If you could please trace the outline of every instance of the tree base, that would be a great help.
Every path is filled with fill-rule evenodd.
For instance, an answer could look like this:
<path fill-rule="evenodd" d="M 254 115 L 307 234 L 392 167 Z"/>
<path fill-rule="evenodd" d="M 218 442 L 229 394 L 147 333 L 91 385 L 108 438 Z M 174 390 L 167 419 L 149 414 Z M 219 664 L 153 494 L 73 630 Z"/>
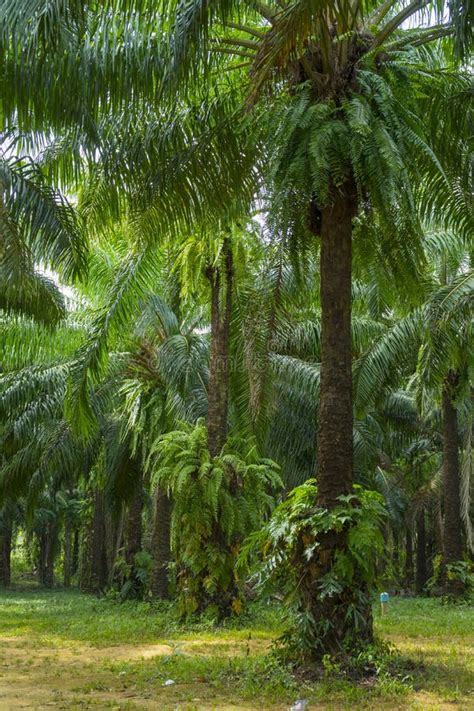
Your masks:
<path fill-rule="evenodd" d="M 369 595 L 363 590 L 350 591 L 346 590 L 340 595 L 313 599 L 306 608 L 296 613 L 297 619 L 293 629 L 280 638 L 287 655 L 302 665 L 320 663 L 328 658 L 343 662 L 353 657 L 354 653 L 374 644 L 372 604 Z"/>

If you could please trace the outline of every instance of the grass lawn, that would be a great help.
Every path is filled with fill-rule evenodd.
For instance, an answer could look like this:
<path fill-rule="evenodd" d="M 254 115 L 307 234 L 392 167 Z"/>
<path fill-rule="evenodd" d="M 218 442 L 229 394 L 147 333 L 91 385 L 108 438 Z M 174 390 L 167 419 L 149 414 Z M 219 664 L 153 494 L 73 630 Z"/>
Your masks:
<path fill-rule="evenodd" d="M 281 612 L 278 607 L 256 607 L 242 620 L 217 630 L 203 624 L 185 629 L 177 624 L 169 607 L 137 603 L 118 604 L 110 600 L 100 600 L 74 592 L 46 592 L 31 588 L 4 592 L 0 596 L 0 710 L 18 709 L 154 709 L 158 710 L 227 709 L 231 710 L 288 709 L 299 697 L 309 700 L 308 709 L 474 709 L 474 608 L 466 605 L 442 605 L 440 601 L 428 599 L 393 599 L 388 617 L 375 617 L 379 636 L 394 644 L 400 654 L 399 675 L 389 676 L 382 671 L 376 678 L 358 684 L 341 678 L 328 666 L 326 677 L 315 683 L 296 678 L 271 656 L 271 643 L 281 630 Z"/>

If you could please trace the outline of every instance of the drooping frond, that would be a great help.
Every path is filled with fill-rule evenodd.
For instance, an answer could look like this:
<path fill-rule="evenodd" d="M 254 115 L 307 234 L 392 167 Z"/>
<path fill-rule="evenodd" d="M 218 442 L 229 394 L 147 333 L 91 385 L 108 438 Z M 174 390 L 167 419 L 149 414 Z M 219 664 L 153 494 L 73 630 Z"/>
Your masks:
<path fill-rule="evenodd" d="M 29 159 L 23 158 L 9 157 L 3 152 L 0 161 L 0 175 L 2 211 L 3 222 L 12 225 L 2 246 L 2 263 L 12 272 L 15 268 L 14 261 L 17 254 L 27 249 L 31 252 L 31 258 L 55 269 L 67 278 L 73 278 L 84 274 L 87 266 L 87 242 L 76 212 L 63 195 L 49 186 L 37 165 Z M 8 152 L 14 149 L 14 144 L 7 147 Z"/>
<path fill-rule="evenodd" d="M 108 346 L 112 333 L 117 333 L 131 322 L 138 310 L 139 299 L 143 296 L 153 283 L 153 278 L 156 273 L 156 253 L 151 250 L 131 252 L 127 259 L 119 265 L 110 288 L 106 302 L 95 314 L 86 340 L 77 353 L 75 363 L 71 371 L 70 387 L 67 402 L 67 415 L 77 432 L 88 433 L 95 423 L 95 417 L 90 404 L 90 386 L 102 376 L 108 359 Z"/>
<path fill-rule="evenodd" d="M 399 367 L 406 367 L 412 360 L 412 369 L 416 363 L 417 350 L 420 344 L 421 333 L 423 328 L 423 313 L 419 310 L 415 310 L 396 323 L 378 340 L 374 343 L 373 347 L 368 349 L 354 365 L 354 400 L 358 408 L 363 408 L 373 401 L 375 396 L 380 394 L 393 377 L 397 378 L 397 371 Z"/>

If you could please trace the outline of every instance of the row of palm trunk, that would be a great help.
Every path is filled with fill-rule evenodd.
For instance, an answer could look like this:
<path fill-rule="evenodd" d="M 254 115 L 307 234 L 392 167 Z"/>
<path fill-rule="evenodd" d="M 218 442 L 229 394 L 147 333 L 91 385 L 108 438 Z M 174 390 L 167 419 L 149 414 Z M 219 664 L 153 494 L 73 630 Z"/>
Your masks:
<path fill-rule="evenodd" d="M 321 365 L 320 398 L 318 419 L 317 456 L 318 506 L 333 508 L 341 497 L 351 492 L 353 483 L 353 428 L 351 311 L 352 305 L 352 245 L 353 219 L 358 209 L 354 183 L 350 180 L 341 190 L 336 192 L 330 205 L 322 210 L 320 223 L 313 232 L 320 241 Z M 225 241 L 225 263 L 222 269 L 209 272 L 211 288 L 211 347 L 208 428 L 210 454 L 216 456 L 225 441 L 229 395 L 229 341 L 232 312 L 232 258 L 230 242 Z M 460 444 L 455 400 L 458 375 L 450 371 L 446 376 L 442 397 L 443 443 L 443 499 L 444 521 L 438 547 L 441 551 L 443 568 L 461 559 L 464 551 L 462 530 L 460 484 Z M 425 528 L 425 514 L 422 509 L 418 516 L 416 527 L 416 589 L 419 594 L 425 591 L 428 578 L 427 547 Z M 320 558 L 327 560 L 328 570 L 332 565 L 337 548 L 345 544 L 340 537 L 327 536 L 321 543 Z M 460 592 L 460 583 L 444 575 L 444 588 L 453 593 Z M 222 281 L 225 287 L 219 308 L 219 291 Z M 370 610 L 367 610 L 368 627 L 372 628 Z M 412 546 L 411 537 L 407 535 L 407 550 Z M 373 636 L 370 628 L 367 636 Z"/>
<path fill-rule="evenodd" d="M 48 589 L 59 583 L 66 587 L 76 582 L 83 591 L 101 593 L 116 583 L 116 563 L 121 554 L 128 566 L 133 567 L 135 554 L 143 551 L 145 494 L 140 478 L 131 499 L 118 515 L 110 508 L 104 490 L 96 490 L 90 496 L 91 513 L 86 520 L 73 520 L 66 516 L 62 522 L 52 516 L 35 527 L 35 533 L 27 540 L 28 555 L 40 585 Z M 168 565 L 170 558 L 169 534 L 170 530 L 170 506 L 168 498 L 158 487 L 155 492 L 147 548 L 153 560 L 152 577 L 150 586 L 153 597 L 164 598 L 168 596 Z M 6 507 L 0 518 L 0 587 L 9 587 L 11 583 L 12 553 L 15 534 L 15 517 Z M 62 556 L 62 576 L 58 574 L 58 563 Z"/>
<path fill-rule="evenodd" d="M 318 419 L 317 456 L 318 506 L 329 508 L 336 506 L 339 498 L 351 492 L 353 483 L 352 337 L 351 322 L 352 294 L 352 245 L 353 219 L 357 211 L 356 189 L 352 180 L 335 193 L 329 206 L 321 211 L 321 221 L 312 232 L 320 241 L 321 364 L 320 398 Z M 211 345 L 208 424 L 209 449 L 212 456 L 219 454 L 226 437 L 229 395 L 229 341 L 232 316 L 232 299 L 233 277 L 231 244 L 227 239 L 224 244 L 224 259 L 222 267 L 207 271 L 211 287 Z M 463 557 L 463 546 L 460 492 L 459 437 L 455 402 L 457 374 L 450 372 L 446 377 L 442 398 L 443 440 L 443 492 L 444 523 L 438 547 L 442 550 L 443 568 Z M 416 522 L 416 592 L 425 592 L 428 579 L 427 546 L 425 527 L 425 513 L 421 509 Z M 319 559 L 326 562 L 327 573 L 333 564 L 338 548 L 345 547 L 344 534 L 324 536 L 320 542 Z M 369 640 L 373 637 L 371 606 L 367 605 L 365 637 Z M 450 593 L 461 592 L 459 583 L 444 575 L 444 586 Z M 326 616 L 333 617 L 332 612 L 315 600 L 314 617 Z M 345 603 L 336 596 L 323 603 L 330 608 Z M 407 556 L 408 584 L 412 583 L 409 567 L 413 569 L 412 552 Z M 335 632 L 342 638 L 348 633 L 341 619 L 341 629 Z M 413 546 L 410 533 L 407 537 L 407 554 Z"/>
<path fill-rule="evenodd" d="M 448 564 L 444 546 L 446 536 L 445 525 L 442 519 L 438 501 L 423 502 L 414 515 L 405 520 L 402 531 L 396 529 L 391 531 L 391 536 L 387 536 L 387 549 L 391 551 L 392 568 L 391 573 L 391 584 L 395 590 L 407 594 L 415 593 L 419 596 L 442 590 L 453 592 L 459 592 L 459 585 L 443 575 L 443 568 Z M 382 568 L 381 575 L 385 575 Z"/>
<path fill-rule="evenodd" d="M 352 221 L 357 207 L 351 186 L 337 195 L 330 206 L 322 212 L 321 225 L 317 235 L 321 245 L 321 379 L 317 454 L 318 504 L 329 508 L 335 505 L 339 496 L 349 494 L 353 480 L 352 349 L 351 324 Z M 83 542 L 80 566 L 78 560 L 78 531 L 66 522 L 64 534 L 64 584 L 68 586 L 79 565 L 81 586 L 84 590 L 97 591 L 103 590 L 112 583 L 114 565 L 119 549 L 124 548 L 126 562 L 132 566 L 135 553 L 142 549 L 142 523 L 144 500 L 142 481 L 140 476 L 134 494 L 123 515 L 113 517 L 109 512 L 103 491 L 96 491 L 93 496 L 91 525 Z M 217 456 L 225 443 L 228 423 L 230 340 L 234 271 L 231 239 L 225 238 L 221 258 L 217 265 L 209 266 L 206 272 L 210 288 L 211 324 L 211 339 L 208 402 L 208 445 L 211 456 Z M 463 551 L 460 492 L 459 438 L 455 399 L 457 374 L 447 373 L 442 399 L 443 437 L 444 524 L 442 545 L 445 565 L 461 559 Z M 168 593 L 167 566 L 170 557 L 169 544 L 170 503 L 164 492 L 157 490 L 154 497 L 153 525 L 148 546 L 154 560 L 151 588 L 154 596 L 163 597 Z M 57 532 L 47 524 L 39 537 L 38 573 L 41 584 L 53 585 Z M 5 519 L 0 534 L 0 583 L 7 586 L 10 581 L 10 555 L 12 531 Z M 423 562 L 424 545 L 418 544 L 417 587 L 421 591 L 426 581 Z M 344 545 L 343 541 L 329 538 L 322 543 L 328 549 L 325 557 L 330 567 L 337 546 Z M 422 542 L 424 535 L 420 519 L 416 539 Z M 407 561 L 410 546 L 407 538 Z"/>
<path fill-rule="evenodd" d="M 317 235 L 321 245 L 321 378 L 317 453 L 318 505 L 332 508 L 341 496 L 351 492 L 353 477 L 352 348 L 351 324 L 352 222 L 356 209 L 353 189 L 348 185 L 346 192 L 339 192 L 328 209 L 323 210 L 320 228 Z M 104 492 L 99 490 L 93 494 L 91 524 L 82 535 L 79 557 L 79 529 L 66 518 L 64 529 L 64 584 L 69 586 L 74 575 L 78 574 L 82 590 L 101 592 L 113 583 L 115 561 L 122 548 L 127 565 L 133 566 L 134 555 L 143 549 L 143 513 L 145 500 L 142 475 L 138 472 L 134 494 L 119 516 L 109 510 Z M 224 238 L 221 260 L 207 269 L 206 274 L 210 287 L 211 337 L 208 396 L 208 445 L 211 456 L 218 456 L 226 440 L 228 423 L 230 344 L 234 280 L 233 252 L 230 238 Z M 459 435 L 455 400 L 458 376 L 451 371 L 446 377 L 442 398 L 443 440 L 443 510 L 442 547 L 445 566 L 462 558 L 463 550 L 460 493 Z M 154 560 L 151 584 L 152 595 L 165 598 L 168 593 L 169 532 L 171 503 L 164 492 L 158 489 L 154 494 L 152 524 L 147 546 Z M 37 564 L 38 576 L 41 585 L 52 586 L 54 581 L 54 563 L 58 549 L 59 531 L 53 522 L 46 522 L 38 534 L 39 551 Z M 422 593 L 428 579 L 425 518 L 422 512 L 416 526 L 416 590 Z M 0 584 L 9 586 L 12 525 L 4 516 L 0 533 Z M 321 543 L 322 557 L 330 568 L 338 547 L 345 546 L 341 537 L 327 536 Z M 407 582 L 413 578 L 413 543 L 409 533 L 406 538 Z M 459 589 L 458 584 L 447 577 L 444 584 L 452 593 Z"/>
<path fill-rule="evenodd" d="M 169 595 L 168 566 L 170 559 L 170 503 L 166 494 L 158 486 L 154 493 L 152 505 L 150 530 L 144 531 L 145 494 L 142 478 L 139 476 L 135 490 L 129 502 L 119 515 L 113 515 L 108 507 L 104 491 L 96 491 L 94 495 L 93 510 L 91 525 L 84 535 L 79 571 L 79 586 L 84 592 L 102 593 L 120 581 L 116 579 L 117 573 L 115 565 L 120 555 L 130 569 L 129 575 L 134 576 L 135 555 L 145 550 L 152 556 L 152 569 L 150 583 L 150 591 L 153 597 L 164 599 Z"/>

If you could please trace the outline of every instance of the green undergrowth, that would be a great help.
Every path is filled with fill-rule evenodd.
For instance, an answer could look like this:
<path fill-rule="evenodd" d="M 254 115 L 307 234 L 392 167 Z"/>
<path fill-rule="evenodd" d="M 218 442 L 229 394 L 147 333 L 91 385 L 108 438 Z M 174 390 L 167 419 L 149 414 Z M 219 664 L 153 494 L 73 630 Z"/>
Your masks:
<path fill-rule="evenodd" d="M 363 702 L 368 698 L 403 697 L 410 693 L 410 686 L 399 679 L 386 675 L 374 676 L 369 683 L 358 684 L 329 670 L 317 678 L 296 673 L 292 667 L 283 665 L 271 654 L 253 654 L 230 657 L 215 655 L 211 661 L 205 656 L 190 656 L 173 653 L 167 656 L 137 662 L 113 663 L 108 666 L 108 670 L 121 677 L 130 687 L 144 691 L 148 689 L 161 689 L 169 678 L 175 682 L 178 697 L 197 684 L 204 684 L 227 699 L 237 699 L 248 702 L 258 699 L 260 703 L 291 702 L 300 697 L 316 702 L 330 698 L 332 702 Z"/>
<path fill-rule="evenodd" d="M 66 683 L 69 674 L 71 690 L 80 708 L 106 707 L 112 699 L 114 708 L 143 709 L 154 703 L 161 709 L 206 709 L 227 707 L 285 709 L 301 697 L 309 700 L 311 708 L 445 709 L 455 703 L 456 709 L 474 709 L 474 608 L 466 604 L 444 604 L 438 599 L 392 599 L 387 617 L 381 618 L 377 607 L 373 608 L 379 645 L 353 657 L 350 668 L 343 669 L 328 656 L 319 667 L 303 671 L 281 661 L 274 652 L 273 642 L 283 631 L 283 611 L 278 603 L 252 605 L 244 615 L 217 627 L 206 621 L 184 626 L 180 624 L 172 604 L 120 603 L 110 599 L 98 599 L 72 591 L 42 591 L 29 588 L 0 593 L 0 641 L 14 644 L 18 655 L 22 644 L 29 657 L 20 663 L 5 647 L 5 662 L 17 665 L 18 676 L 22 678 L 45 665 Z M 76 708 L 64 690 L 65 708 Z M 31 658 L 41 653 L 49 655 L 32 664 Z M 68 655 L 73 657 L 74 668 L 72 672 Z M 167 679 L 175 683 L 166 687 Z"/>
<path fill-rule="evenodd" d="M 389 614 L 383 618 L 376 618 L 377 628 L 385 633 L 412 638 L 427 636 L 433 640 L 454 638 L 459 636 L 461 639 L 470 635 L 474 635 L 474 599 L 470 601 L 461 600 L 457 603 L 446 603 L 440 598 L 395 598 L 389 605 Z"/>

